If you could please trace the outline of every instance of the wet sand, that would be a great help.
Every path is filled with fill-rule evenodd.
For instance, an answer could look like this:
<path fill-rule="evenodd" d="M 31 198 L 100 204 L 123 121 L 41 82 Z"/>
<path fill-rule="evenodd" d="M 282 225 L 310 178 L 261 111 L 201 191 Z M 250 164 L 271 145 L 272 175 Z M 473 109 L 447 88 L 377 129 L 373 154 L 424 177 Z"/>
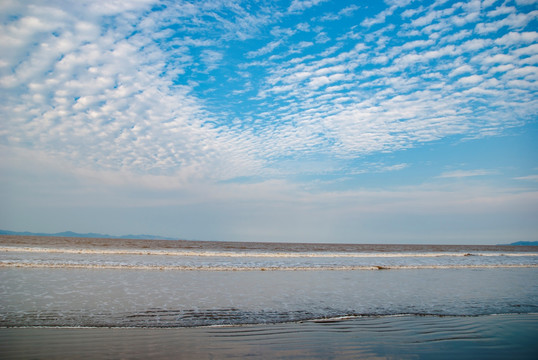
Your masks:
<path fill-rule="evenodd" d="M 538 359 L 538 314 L 513 314 L 470 317 L 404 316 L 384 317 L 370 317 L 318 322 L 310 321 L 297 323 L 227 327 L 173 328 L 0 328 L 0 351 L 3 359 L 144 359 L 148 358 L 169 359 L 233 359 L 237 358 L 290 359 L 410 359 Z"/>
<path fill-rule="evenodd" d="M 21 246 L 53 249 L 59 248 L 94 249 L 136 249 L 169 250 L 173 249 L 215 251 L 257 251 L 296 252 L 316 252 L 331 251 L 344 253 L 349 252 L 384 252 L 415 251 L 454 252 L 462 249 L 462 245 L 395 245 L 373 244 L 327 244 L 305 243 L 279 243 L 245 242 L 203 241 L 179 240 L 154 240 L 132 239 L 64 237 L 43 236 L 0 235 L 0 246 Z M 503 251 L 536 252 L 537 246 L 484 245 L 463 245 L 465 251 Z"/>

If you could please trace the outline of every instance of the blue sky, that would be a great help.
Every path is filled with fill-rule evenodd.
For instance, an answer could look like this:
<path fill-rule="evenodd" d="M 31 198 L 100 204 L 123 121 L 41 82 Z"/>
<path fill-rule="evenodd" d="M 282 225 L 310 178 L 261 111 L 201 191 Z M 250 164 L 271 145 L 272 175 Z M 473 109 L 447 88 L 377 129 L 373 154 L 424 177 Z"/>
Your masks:
<path fill-rule="evenodd" d="M 141 233 L 205 240 L 384 243 L 454 243 L 489 244 L 538 239 L 538 95 L 538 1 L 532 0 L 421 1 L 417 0 L 354 1 L 336 0 L 236 1 L 5 1 L 0 2 L 0 205 L 0 229 L 48 232 L 68 230 L 114 234 Z"/>

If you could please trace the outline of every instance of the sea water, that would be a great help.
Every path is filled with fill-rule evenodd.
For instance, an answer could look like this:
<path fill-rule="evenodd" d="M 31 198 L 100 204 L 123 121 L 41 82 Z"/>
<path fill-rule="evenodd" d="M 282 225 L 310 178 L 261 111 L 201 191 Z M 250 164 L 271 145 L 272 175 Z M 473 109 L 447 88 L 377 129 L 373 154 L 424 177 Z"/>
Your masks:
<path fill-rule="evenodd" d="M 0 243 L 0 327 L 117 327 L 182 328 L 204 326 L 232 326 L 254 324 L 273 324 L 308 321 L 328 321 L 368 317 L 413 315 L 443 317 L 450 316 L 460 317 L 507 314 L 538 314 L 538 249 L 531 247 L 491 246 L 361 245 L 283 244 L 113 240 L 93 239 L 25 238 L 4 237 Z"/>

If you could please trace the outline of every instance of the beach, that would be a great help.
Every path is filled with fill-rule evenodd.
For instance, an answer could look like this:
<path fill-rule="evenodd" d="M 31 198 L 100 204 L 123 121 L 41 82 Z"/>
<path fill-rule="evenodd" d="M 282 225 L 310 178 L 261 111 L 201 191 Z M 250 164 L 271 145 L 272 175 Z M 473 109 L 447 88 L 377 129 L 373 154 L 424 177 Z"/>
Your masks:
<path fill-rule="evenodd" d="M 458 358 L 533 359 L 537 356 L 538 315 L 538 254 L 534 247 L 488 246 L 349 245 L 191 242 L 95 239 L 0 237 L 0 341 L 3 358 L 181 358 L 186 359 L 251 358 L 345 359 L 349 358 L 396 359 Z"/>

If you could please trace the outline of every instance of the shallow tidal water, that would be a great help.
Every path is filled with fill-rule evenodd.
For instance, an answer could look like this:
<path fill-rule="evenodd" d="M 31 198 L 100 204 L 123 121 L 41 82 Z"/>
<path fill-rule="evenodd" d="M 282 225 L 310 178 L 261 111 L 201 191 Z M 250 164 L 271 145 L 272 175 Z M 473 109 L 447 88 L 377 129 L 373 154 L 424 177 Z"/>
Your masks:
<path fill-rule="evenodd" d="M 0 350 L 3 359 L 144 359 L 148 358 L 169 359 L 240 359 L 245 358 L 268 359 L 502 359 L 536 359 L 538 355 L 536 336 L 538 332 L 538 314 L 513 314 L 470 317 L 407 316 L 369 317 L 326 322 L 308 322 L 265 325 L 247 325 L 232 327 L 172 328 L 0 328 Z"/>
<path fill-rule="evenodd" d="M 275 323 L 323 319 L 346 316 L 392 315 L 410 314 L 419 315 L 446 315 L 467 316 L 538 312 L 538 269 L 533 268 L 376 270 L 360 271 L 178 271 L 172 270 L 39 268 L 0 268 L 1 283 L 0 326 L 7 326 L 181 327 Z"/>
<path fill-rule="evenodd" d="M 195 359 L 230 358 L 296 358 L 449 359 L 504 358 L 537 359 L 538 330 L 538 251 L 532 247 L 480 246 L 267 244 L 217 243 L 131 240 L 0 237 L 0 352 L 5 359 L 44 358 L 172 358 Z"/>

